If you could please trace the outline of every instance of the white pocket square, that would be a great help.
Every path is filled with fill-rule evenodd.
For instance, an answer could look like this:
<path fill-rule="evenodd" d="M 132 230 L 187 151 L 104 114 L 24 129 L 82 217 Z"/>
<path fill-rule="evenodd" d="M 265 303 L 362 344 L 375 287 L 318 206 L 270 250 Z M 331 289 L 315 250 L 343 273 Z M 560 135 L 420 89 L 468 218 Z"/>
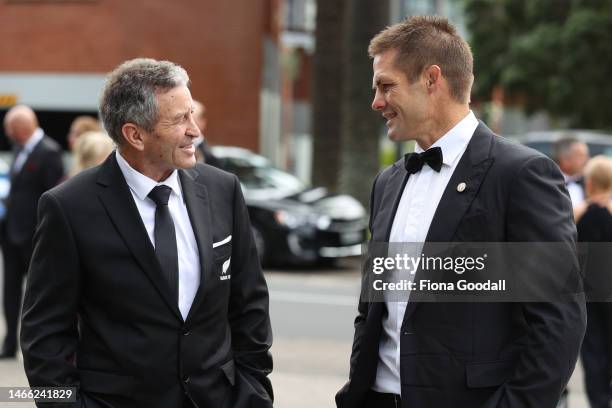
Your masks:
<path fill-rule="evenodd" d="M 230 234 L 229 236 L 224 239 L 220 241 L 216 242 L 213 243 L 212 248 L 216 248 L 227 243 L 231 241 L 232 237 Z"/>

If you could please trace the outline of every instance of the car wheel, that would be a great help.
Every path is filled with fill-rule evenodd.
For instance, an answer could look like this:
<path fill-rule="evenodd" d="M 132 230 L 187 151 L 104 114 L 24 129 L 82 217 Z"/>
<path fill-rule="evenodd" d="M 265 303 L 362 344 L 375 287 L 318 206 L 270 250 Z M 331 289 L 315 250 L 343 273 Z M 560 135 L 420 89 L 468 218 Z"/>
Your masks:
<path fill-rule="evenodd" d="M 251 228 L 256 248 L 258 253 L 259 259 L 262 264 L 267 260 L 267 255 L 266 251 L 267 251 L 265 240 L 260 230 L 256 226 L 251 226 Z"/>

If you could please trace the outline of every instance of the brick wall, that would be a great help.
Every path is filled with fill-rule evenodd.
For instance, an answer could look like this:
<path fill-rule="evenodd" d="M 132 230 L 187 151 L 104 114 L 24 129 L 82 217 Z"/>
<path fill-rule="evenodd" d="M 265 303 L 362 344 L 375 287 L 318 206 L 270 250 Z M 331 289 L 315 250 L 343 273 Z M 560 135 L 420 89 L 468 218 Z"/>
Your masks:
<path fill-rule="evenodd" d="M 192 80 L 192 96 L 206 103 L 209 119 L 206 135 L 212 144 L 240 145 L 257 151 L 259 144 L 259 105 L 262 65 L 262 38 L 269 22 L 269 0 L 181 0 L 174 2 L 166 0 L 100 0 L 78 1 L 39 0 L 35 1 L 11 0 L 0 0 L 0 72 L 55 72 L 102 73 L 107 72 L 124 60 L 142 56 L 175 61 L 186 68 Z"/>

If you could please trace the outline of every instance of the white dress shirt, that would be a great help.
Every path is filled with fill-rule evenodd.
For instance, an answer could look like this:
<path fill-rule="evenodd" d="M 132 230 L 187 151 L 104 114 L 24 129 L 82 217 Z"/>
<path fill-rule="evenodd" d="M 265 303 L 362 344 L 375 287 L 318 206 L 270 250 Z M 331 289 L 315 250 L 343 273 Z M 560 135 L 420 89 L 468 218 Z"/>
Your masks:
<path fill-rule="evenodd" d="M 176 169 L 166 180 L 159 183 L 135 170 L 128 163 L 117 150 L 115 157 L 129 187 L 151 242 L 155 246 L 154 232 L 156 205 L 148 196 L 149 192 L 158 185 L 166 185 L 172 189 L 168 204 L 169 210 L 173 220 L 176 234 L 178 259 L 179 263 L 179 285 L 178 306 L 184 320 L 186 319 L 200 283 L 200 267 L 198 247 L 185 203 L 183 199 L 181 186 Z"/>
<path fill-rule="evenodd" d="M 44 136 L 44 132 L 41 128 L 37 128 L 18 154 L 13 164 L 12 169 L 13 174 L 16 174 L 20 172 L 27 159 L 38 143 L 42 140 Z"/>
<path fill-rule="evenodd" d="M 583 187 L 577 182 L 575 177 L 569 176 L 564 173 L 562 173 L 565 180 L 566 186 L 574 209 L 581 205 L 585 200 L 585 196 Z"/>
<path fill-rule="evenodd" d="M 406 184 L 394 219 L 390 236 L 390 242 L 409 243 L 424 243 L 434 215 L 444 191 L 478 124 L 472 111 L 430 147 L 441 147 L 443 158 L 443 164 L 439 173 L 434 171 L 426 163 L 420 171 L 410 176 Z M 404 318 L 407 302 L 389 301 L 386 305 L 388 313 L 383 319 L 383 328 L 379 345 L 379 358 L 375 382 L 372 388 L 377 392 L 401 395 L 400 369 L 400 331 Z M 417 144 L 414 152 L 423 152 L 422 148 Z M 416 248 L 411 256 L 420 254 L 420 249 Z"/>

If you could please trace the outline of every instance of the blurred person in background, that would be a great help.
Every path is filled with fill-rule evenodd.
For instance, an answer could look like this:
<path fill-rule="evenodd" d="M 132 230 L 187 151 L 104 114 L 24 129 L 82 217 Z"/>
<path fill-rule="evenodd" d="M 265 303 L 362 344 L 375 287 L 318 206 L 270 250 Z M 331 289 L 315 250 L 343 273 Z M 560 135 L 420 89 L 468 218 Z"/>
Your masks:
<path fill-rule="evenodd" d="M 612 408 L 612 305 L 609 293 L 601 292 L 602 288 L 609 291 L 612 274 L 609 262 L 609 251 L 600 245 L 592 245 L 588 243 L 612 243 L 612 159 L 604 156 L 597 156 L 588 161 L 584 170 L 586 200 L 583 207 L 577 215 L 578 240 L 584 243 L 589 255 L 585 270 L 585 290 L 589 293 L 594 290 L 604 296 L 597 295 L 593 301 L 587 303 L 587 328 L 581 351 L 586 389 L 591 408 Z"/>
<path fill-rule="evenodd" d="M 582 204 L 585 198 L 584 183 L 582 174 L 584 167 L 589 159 L 589 153 L 588 146 L 584 143 L 573 137 L 565 137 L 556 142 L 553 147 L 553 156 L 563 174 L 572 203 L 573 208 L 575 209 Z"/>
<path fill-rule="evenodd" d="M 218 160 L 214 157 L 206 139 L 205 134 L 207 125 L 206 108 L 201 102 L 194 100 L 194 119 L 200 131 L 200 137 L 196 141 L 196 159 L 200 162 L 206 163 L 213 166 L 218 167 Z"/>
<path fill-rule="evenodd" d="M 558 165 L 562 172 L 572 204 L 574 219 L 576 220 L 579 213 L 584 210 L 585 200 L 585 188 L 583 174 L 582 174 L 584 167 L 589 159 L 589 152 L 587 144 L 568 134 L 553 144 L 553 158 Z M 566 387 L 563 392 L 557 408 L 565 408 L 568 406 L 569 392 Z"/>
<path fill-rule="evenodd" d="M 0 354 L 3 359 L 15 357 L 17 345 L 17 329 L 22 297 L 22 284 L 26 274 L 32 251 L 32 238 L 35 230 L 38 200 L 45 191 L 55 186 L 64 176 L 61 147 L 39 127 L 37 116 L 29 106 L 19 105 L 9 109 L 4 118 L 4 131 L 14 145 L 14 155 L 10 170 L 10 191 L 7 197 L 3 236 L 4 275 L 3 300 L 7 331 Z"/>
<path fill-rule="evenodd" d="M 76 142 L 80 136 L 86 132 L 95 131 L 103 131 L 100 123 L 95 117 L 86 115 L 82 115 L 76 117 L 72 122 L 70 128 L 67 138 L 68 147 L 70 151 L 74 151 Z"/>
<path fill-rule="evenodd" d="M 102 164 L 112 152 L 115 146 L 112 140 L 106 133 L 98 131 L 89 131 L 91 132 L 86 132 L 79 137 L 75 144 L 74 153 L 74 166 L 71 172 L 71 177 L 86 169 Z"/>
<path fill-rule="evenodd" d="M 543 154 L 495 135 L 470 109 L 470 93 L 473 82 L 473 57 L 469 46 L 446 18 L 416 15 L 385 29 L 371 40 L 368 52 L 373 59 L 373 108 L 387 120 L 387 135 L 393 142 L 416 141 L 415 151 L 381 172 L 374 181 L 370 217 L 371 242 L 383 245 L 390 243 L 482 242 L 487 243 L 528 242 L 559 242 L 563 247 L 575 245 L 576 231 L 563 178 L 555 163 Z M 335 397 L 338 408 L 514 408 L 523 407 L 554 408 L 577 360 L 586 322 L 584 301 L 579 297 L 571 302 L 419 302 L 408 298 L 378 302 L 359 301 L 348 381 Z M 577 267 L 576 255 L 572 253 L 566 259 Z M 414 277 L 422 283 L 425 276 L 419 270 Z M 550 271 L 549 280 L 554 281 L 554 271 Z"/>
<path fill-rule="evenodd" d="M 26 374 L 31 386 L 73 386 L 79 391 L 77 406 L 114 408 L 135 407 L 160 408 L 272 408 L 273 394 L 268 374 L 272 371 L 271 345 L 272 337 L 268 308 L 268 290 L 260 265 L 240 184 L 235 176 L 211 166 L 196 162 L 194 140 L 201 134 L 195 123 L 187 71 L 172 62 L 141 58 L 123 62 L 108 75 L 100 103 L 100 117 L 117 148 L 102 165 L 81 173 L 41 196 L 39 207 L 39 220 L 23 306 L 21 340 Z"/>

